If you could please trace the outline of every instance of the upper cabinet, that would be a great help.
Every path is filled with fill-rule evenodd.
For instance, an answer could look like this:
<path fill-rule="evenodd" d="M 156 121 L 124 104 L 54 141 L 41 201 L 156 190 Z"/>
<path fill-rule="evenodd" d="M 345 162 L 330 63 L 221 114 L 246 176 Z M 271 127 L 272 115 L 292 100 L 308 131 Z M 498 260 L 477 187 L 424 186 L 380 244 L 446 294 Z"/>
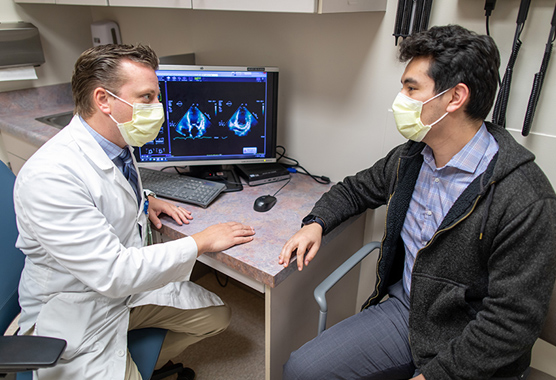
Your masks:
<path fill-rule="evenodd" d="M 54 4 L 56 3 L 55 0 L 14 0 L 14 2 L 19 3 L 35 3 L 50 4 Z"/>
<path fill-rule="evenodd" d="M 329 13 L 352 12 L 386 11 L 387 0 L 319 0 L 318 8 L 317 13 Z"/>
<path fill-rule="evenodd" d="M 279 12 L 316 13 L 317 9 L 317 0 L 282 0 L 278 1 L 274 0 L 192 0 L 193 9 L 241 11 Z"/>
<path fill-rule="evenodd" d="M 87 5 L 104 6 L 108 6 L 108 0 L 14 0 L 14 2 L 19 3 L 30 3 L 53 4 L 60 4 L 81 5 Z"/>
<path fill-rule="evenodd" d="M 109 0 L 109 5 L 114 6 L 144 7 L 149 7 L 172 8 L 179 8 L 192 9 L 192 0 Z"/>
<path fill-rule="evenodd" d="M 58 4 L 80 5 L 88 5 L 107 6 L 108 4 L 108 0 L 55 0 L 55 3 Z"/>
<path fill-rule="evenodd" d="M 62 4 L 113 6 L 173 8 L 208 10 L 245 11 L 268 12 L 305 13 L 329 13 L 352 12 L 385 11 L 387 0 L 13 0 L 17 3 L 37 3 Z"/>

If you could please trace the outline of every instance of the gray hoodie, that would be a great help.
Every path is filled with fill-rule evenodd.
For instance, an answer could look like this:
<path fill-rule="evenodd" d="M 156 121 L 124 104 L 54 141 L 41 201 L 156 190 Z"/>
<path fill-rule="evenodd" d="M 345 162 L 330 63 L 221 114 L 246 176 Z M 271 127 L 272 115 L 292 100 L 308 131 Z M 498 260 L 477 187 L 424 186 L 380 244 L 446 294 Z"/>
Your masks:
<path fill-rule="evenodd" d="M 556 274 L 556 196 L 546 176 L 534 162 L 534 155 L 515 141 L 502 127 L 487 123 L 488 130 L 499 143 L 499 151 L 485 172 L 472 183 L 455 202 L 431 240 L 418 252 L 412 276 L 410 319 L 409 326 L 411 347 L 415 363 L 427 380 L 446 379 L 482 379 L 517 376 L 529 366 L 532 347 L 539 334 L 546 316 Z M 387 204 L 385 231 L 378 260 L 375 290 L 363 307 L 377 303 L 384 297 L 387 287 L 401 279 L 405 253 L 400 234 L 423 159 L 421 154 L 424 144 L 410 141 L 394 149 L 372 167 L 345 179 L 336 185 L 318 201 L 311 213 L 325 220 L 327 233 L 351 216 Z"/>

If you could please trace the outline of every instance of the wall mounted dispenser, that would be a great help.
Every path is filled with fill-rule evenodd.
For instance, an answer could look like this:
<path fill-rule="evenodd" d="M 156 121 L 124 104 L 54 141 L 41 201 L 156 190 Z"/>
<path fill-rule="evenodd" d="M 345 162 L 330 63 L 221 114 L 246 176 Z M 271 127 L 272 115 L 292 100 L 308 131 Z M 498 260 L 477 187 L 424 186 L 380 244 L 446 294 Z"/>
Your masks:
<path fill-rule="evenodd" d="M 0 53 L 0 67 L 4 68 L 24 66 L 38 66 L 45 62 L 42 46 L 38 29 L 33 24 L 25 22 L 17 22 L 13 23 L 0 23 Z"/>

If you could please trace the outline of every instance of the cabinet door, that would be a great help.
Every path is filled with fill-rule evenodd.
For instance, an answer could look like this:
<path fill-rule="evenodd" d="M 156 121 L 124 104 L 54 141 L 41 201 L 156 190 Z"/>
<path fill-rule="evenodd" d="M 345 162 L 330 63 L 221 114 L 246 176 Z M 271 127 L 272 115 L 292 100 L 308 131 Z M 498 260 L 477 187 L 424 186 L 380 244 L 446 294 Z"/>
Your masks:
<path fill-rule="evenodd" d="M 278 1 L 274 0 L 192 0 L 193 9 L 218 10 L 247 11 L 274 12 L 288 12 L 311 13 L 316 13 L 318 0 L 282 0 Z"/>
<path fill-rule="evenodd" d="M 191 9 L 192 7 L 191 0 L 110 0 L 110 6 L 120 6 L 143 7 L 149 7 L 172 8 L 184 8 Z"/>
<path fill-rule="evenodd" d="M 107 0 L 55 0 L 56 4 L 69 5 L 94 5 L 98 6 L 100 5 L 105 6 L 109 5 Z"/>
<path fill-rule="evenodd" d="M 319 6 L 318 13 L 329 13 L 352 12 L 384 11 L 386 10 L 387 0 L 319 0 Z"/>
<path fill-rule="evenodd" d="M 15 3 L 38 3 L 51 4 L 55 4 L 55 0 L 14 0 Z"/>

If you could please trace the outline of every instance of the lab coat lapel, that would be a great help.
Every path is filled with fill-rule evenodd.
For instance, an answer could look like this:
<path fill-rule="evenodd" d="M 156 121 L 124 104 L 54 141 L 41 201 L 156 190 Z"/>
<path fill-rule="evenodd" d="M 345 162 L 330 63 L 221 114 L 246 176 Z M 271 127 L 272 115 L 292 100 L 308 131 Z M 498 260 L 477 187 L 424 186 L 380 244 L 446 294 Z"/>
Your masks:
<path fill-rule="evenodd" d="M 64 129 L 68 129 L 74 139 L 79 147 L 88 158 L 92 165 L 96 166 L 105 173 L 107 177 L 115 182 L 118 186 L 122 187 L 131 198 L 137 207 L 137 199 L 133 189 L 127 180 L 88 131 L 82 123 L 78 115 L 75 115 L 69 125 Z"/>

